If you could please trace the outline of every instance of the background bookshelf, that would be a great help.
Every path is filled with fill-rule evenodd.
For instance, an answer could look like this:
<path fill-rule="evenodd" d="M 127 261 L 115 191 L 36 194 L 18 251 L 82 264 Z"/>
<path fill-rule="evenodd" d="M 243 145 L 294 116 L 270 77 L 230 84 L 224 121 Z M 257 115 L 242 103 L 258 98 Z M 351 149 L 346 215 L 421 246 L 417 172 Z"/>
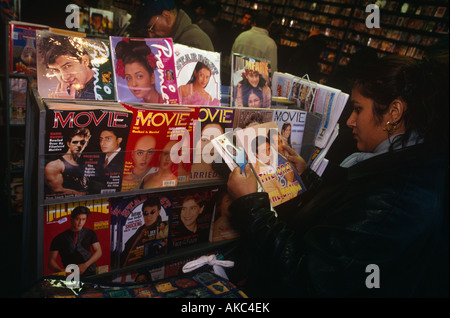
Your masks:
<path fill-rule="evenodd" d="M 363 47 L 369 47 L 374 49 L 380 57 L 384 55 L 393 53 L 412 57 L 416 59 L 422 59 L 426 48 L 436 43 L 439 39 L 448 34 L 448 1 L 439 0 L 433 1 L 379 1 L 357 0 L 324 0 L 316 1 L 294 0 L 261 0 L 257 1 L 237 0 L 221 0 L 222 6 L 221 18 L 235 24 L 239 24 L 244 12 L 264 9 L 269 11 L 275 16 L 276 22 L 282 29 L 280 38 L 278 42 L 281 46 L 297 47 L 313 32 L 319 32 L 327 36 L 327 47 L 322 53 L 319 64 L 325 79 L 339 66 L 347 65 L 352 55 Z M 366 12 L 366 7 L 370 4 L 378 4 L 380 15 L 380 28 L 368 28 L 365 23 L 367 17 L 372 11 Z"/>

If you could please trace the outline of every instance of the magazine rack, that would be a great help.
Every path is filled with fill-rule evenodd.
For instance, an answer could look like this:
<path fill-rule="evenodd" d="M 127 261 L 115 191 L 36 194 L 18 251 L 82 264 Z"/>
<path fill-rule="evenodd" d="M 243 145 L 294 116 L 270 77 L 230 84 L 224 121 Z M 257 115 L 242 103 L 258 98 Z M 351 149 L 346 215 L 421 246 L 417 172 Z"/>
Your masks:
<path fill-rule="evenodd" d="M 172 191 L 219 185 L 224 185 L 224 180 L 204 181 L 196 181 L 180 184 L 175 187 L 170 187 L 150 189 L 143 189 L 124 192 L 116 192 L 104 194 L 96 194 L 65 198 L 44 199 L 44 175 L 45 157 L 44 153 L 46 133 L 46 114 L 48 110 L 43 99 L 39 95 L 35 87 L 29 90 L 31 105 L 29 113 L 27 127 L 27 143 L 29 147 L 29 157 L 27 161 L 34 163 L 28 167 L 26 183 L 28 193 L 32 194 L 29 200 L 31 205 L 29 211 L 34 211 L 28 214 L 24 233 L 26 237 L 24 245 L 24 263 L 27 268 L 36 268 L 36 272 L 32 273 L 28 272 L 28 277 L 24 279 L 25 283 L 39 279 L 43 277 L 44 221 L 44 212 L 45 206 L 107 198 L 114 198 L 154 193 L 167 193 Z M 131 271 L 140 268 L 177 260 L 184 259 L 189 256 L 200 256 L 206 253 L 212 253 L 231 246 L 235 240 L 230 239 L 212 243 L 206 242 L 180 248 L 165 254 L 121 268 L 117 268 L 101 274 L 95 275 L 95 278 L 103 278 L 112 276 L 119 273 Z"/>

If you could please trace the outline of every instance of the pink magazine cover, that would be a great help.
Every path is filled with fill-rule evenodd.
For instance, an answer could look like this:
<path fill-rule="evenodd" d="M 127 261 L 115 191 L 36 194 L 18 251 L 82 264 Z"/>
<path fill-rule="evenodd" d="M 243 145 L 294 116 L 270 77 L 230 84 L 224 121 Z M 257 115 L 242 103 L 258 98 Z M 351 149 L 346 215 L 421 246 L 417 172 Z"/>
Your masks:
<path fill-rule="evenodd" d="M 173 43 L 171 38 L 140 38 L 110 37 L 111 52 L 114 71 L 116 80 L 117 100 L 122 102 L 133 103 L 174 104 L 179 104 L 174 58 Z"/>

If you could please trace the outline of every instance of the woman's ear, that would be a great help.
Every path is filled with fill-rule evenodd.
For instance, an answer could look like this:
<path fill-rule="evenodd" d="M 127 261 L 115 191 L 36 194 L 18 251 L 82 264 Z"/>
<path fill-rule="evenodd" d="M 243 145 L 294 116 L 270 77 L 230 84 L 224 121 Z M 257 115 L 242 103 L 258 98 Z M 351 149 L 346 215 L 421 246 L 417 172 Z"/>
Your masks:
<path fill-rule="evenodd" d="M 389 109 L 389 114 L 390 120 L 392 123 L 396 123 L 400 121 L 402 118 L 404 113 L 406 112 L 407 106 L 406 102 L 399 98 L 391 102 Z"/>
<path fill-rule="evenodd" d="M 151 85 L 155 85 L 155 74 L 152 72 L 150 76 L 151 76 L 150 83 Z"/>

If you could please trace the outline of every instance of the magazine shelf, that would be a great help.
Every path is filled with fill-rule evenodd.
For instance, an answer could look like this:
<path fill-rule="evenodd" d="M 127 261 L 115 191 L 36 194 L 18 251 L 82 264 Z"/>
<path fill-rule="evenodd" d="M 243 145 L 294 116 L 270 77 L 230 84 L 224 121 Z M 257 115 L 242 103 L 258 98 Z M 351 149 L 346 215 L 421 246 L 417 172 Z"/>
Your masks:
<path fill-rule="evenodd" d="M 346 65 L 354 53 L 363 47 L 371 47 L 377 50 L 379 56 L 394 53 L 410 56 L 417 59 L 421 59 L 427 47 L 437 42 L 441 36 L 448 33 L 449 20 L 448 15 L 448 1 L 376 1 L 380 11 L 380 28 L 367 28 L 365 22 L 368 15 L 366 11 L 367 5 L 375 3 L 375 1 L 362 0 L 324 0 L 320 1 L 290 0 L 268 1 L 263 0 L 253 1 L 222 0 L 222 7 L 227 15 L 222 14 L 222 18 L 238 24 L 244 11 L 249 10 L 266 9 L 275 15 L 277 23 L 283 27 L 283 35 L 279 42 L 283 45 L 294 47 L 307 38 L 312 31 L 319 30 L 329 38 L 327 50 L 335 50 L 335 57 L 331 59 L 327 58 L 327 62 L 322 63 L 322 72 L 331 73 L 337 65 Z"/>
<path fill-rule="evenodd" d="M 49 110 L 46 104 L 49 100 L 41 98 L 36 88 L 32 88 L 28 91 L 31 97 L 30 124 L 27 128 L 30 132 L 29 144 L 32 154 L 30 161 L 36 163 L 30 167 L 31 171 L 27 183 L 33 196 L 30 200 L 33 206 L 30 210 L 34 213 L 28 214 L 26 251 L 24 256 L 28 263 L 35 263 L 37 271 L 32 279 L 41 278 L 45 273 L 44 264 L 46 247 L 44 232 L 46 211 L 55 207 L 62 206 L 75 205 L 79 202 L 101 201 L 106 198 L 108 202 L 115 199 L 118 203 L 124 198 L 158 195 L 171 195 L 171 193 L 189 191 L 194 192 L 201 188 L 218 187 L 225 184 L 224 180 L 194 181 L 186 183 L 181 183 L 174 187 L 143 189 L 128 191 L 60 198 L 45 199 L 43 186 L 44 178 L 46 126 L 46 114 Z M 187 244 L 177 248 L 171 249 L 166 253 L 126 266 L 113 265 L 113 255 L 109 270 L 92 276 L 93 279 L 106 279 L 110 277 L 119 276 L 123 273 L 132 271 L 140 268 L 149 267 L 185 259 L 190 256 L 197 257 L 210 253 L 218 253 L 233 246 L 234 239 L 227 239 L 219 242 L 200 242 L 192 245 Z M 91 101 L 85 104 L 97 105 L 102 102 Z M 35 251 L 29 255 L 30 251 Z"/>

